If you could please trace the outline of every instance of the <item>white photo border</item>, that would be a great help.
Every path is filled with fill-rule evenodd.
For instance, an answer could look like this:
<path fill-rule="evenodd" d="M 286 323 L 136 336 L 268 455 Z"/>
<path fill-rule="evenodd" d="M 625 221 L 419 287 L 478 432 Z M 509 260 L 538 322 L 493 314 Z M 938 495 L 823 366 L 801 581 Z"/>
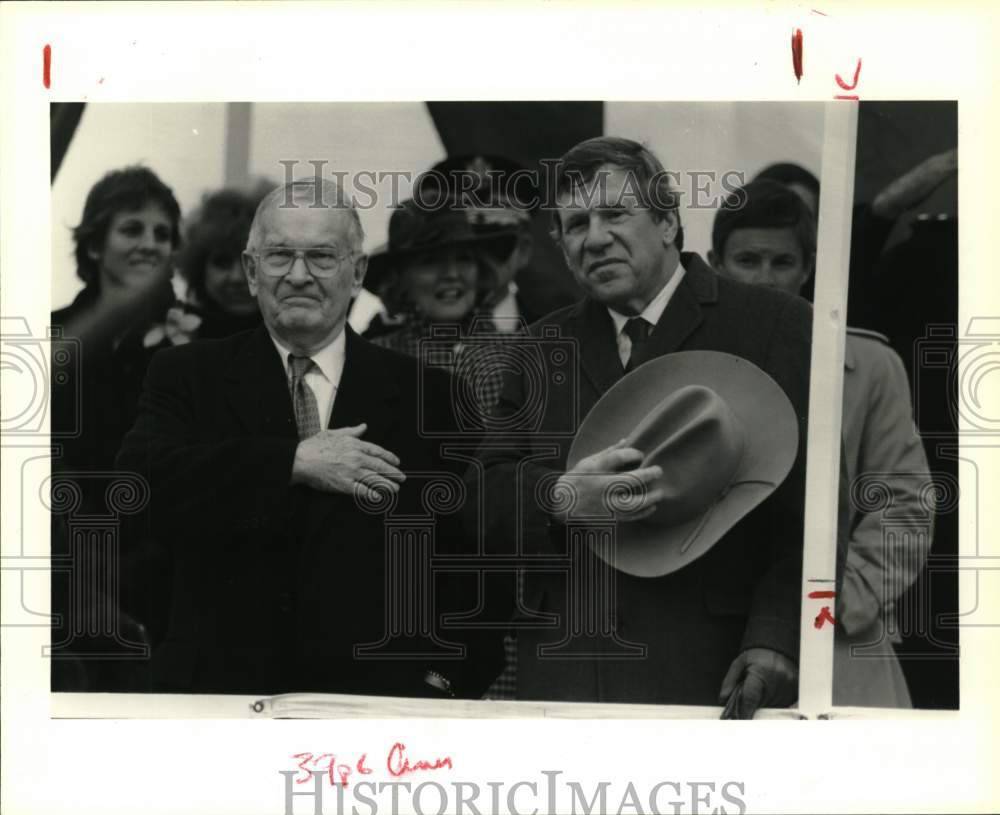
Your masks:
<path fill-rule="evenodd" d="M 513 72 L 503 60 L 486 60 L 471 71 L 455 65 L 455 49 L 422 49 L 415 60 L 412 35 L 475 30 L 499 49 L 523 40 L 527 7 L 471 6 L 457 21 L 456 6 L 211 4 L 24 4 L 0 8 L 5 110 L 0 139 L 3 170 L 0 250 L 5 316 L 24 316 L 31 328 L 47 325 L 50 303 L 36 271 L 49 269 L 48 106 L 52 101 L 265 100 L 483 99 L 486 86 L 493 98 L 641 99 L 686 98 L 716 99 L 830 99 L 833 74 L 849 76 L 857 56 L 864 56 L 862 98 L 959 99 L 962 327 L 1000 315 L 988 248 L 992 211 L 985 191 L 996 188 L 997 172 L 987 148 L 1000 142 L 992 109 L 991 49 L 997 30 L 984 7 L 956 5 L 947 12 L 911 8 L 905 21 L 891 8 L 854 11 L 841 4 L 818 10 L 777 3 L 767 9 L 725 10 L 533 6 L 530 21 L 539 42 L 553 43 L 531 65 Z M 540 767 L 565 766 L 580 776 L 628 778 L 636 784 L 669 778 L 749 778 L 746 795 L 749 811 L 991 810 L 999 801 L 991 776 L 996 711 L 990 678 L 996 650 L 996 625 L 985 622 L 963 628 L 962 709 L 954 714 L 926 711 L 892 714 L 892 721 L 857 721 L 866 711 L 838 710 L 842 722 L 762 722 L 749 728 L 724 722 L 671 722 L 665 744 L 663 720 L 605 721 L 598 730 L 577 719 L 475 722 L 446 719 L 303 721 L 81 721 L 51 719 L 47 664 L 38 657 L 49 629 L 3 627 L 4 812 L 133 812 L 138 802 L 152 811 L 281 812 L 280 770 L 296 748 L 360 749 L 404 739 L 436 754 L 466 750 L 462 771 L 468 778 L 532 778 Z M 986 546 L 997 526 L 984 496 L 1000 493 L 985 453 L 972 489 L 962 495 L 962 555 L 982 565 L 997 559 Z M 959 601 L 985 621 L 1000 619 L 996 596 L 976 592 L 980 572 L 962 571 Z M 806 71 L 801 84 L 791 85 L 787 38 L 797 27 L 807 32 Z M 643 55 L 615 64 L 616 70 L 567 71 L 578 54 Z M 295 46 L 330 31 L 337 57 Z M 40 507 L 25 511 L 26 529 L 48 530 L 48 517 Z M 50 89 L 41 84 L 43 46 L 52 47 Z M 20 502 L 16 484 L 5 477 L 3 503 Z M 976 441 L 975 449 L 989 451 L 1000 444 L 994 436 Z M 940 60 L 922 57 L 942 53 L 941 43 L 959 43 Z M 827 690 L 809 685 L 819 710 Z M 4 529 L 5 570 L 13 543 Z M 350 87 L 334 69 L 347 64 Z M 705 72 L 678 72 L 678 66 L 701 66 Z M 378 72 L 358 69 L 377 61 Z M 378 34 L 375 59 L 369 37 Z"/>

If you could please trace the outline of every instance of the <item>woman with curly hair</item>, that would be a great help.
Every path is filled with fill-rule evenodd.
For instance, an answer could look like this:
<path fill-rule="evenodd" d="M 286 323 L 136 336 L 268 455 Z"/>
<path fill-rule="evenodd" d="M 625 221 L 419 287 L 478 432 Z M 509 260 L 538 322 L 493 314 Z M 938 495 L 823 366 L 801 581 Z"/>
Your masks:
<path fill-rule="evenodd" d="M 250 227 L 259 201 L 273 185 L 259 185 L 252 194 L 229 188 L 206 195 L 200 208 L 193 214 L 185 231 L 185 242 L 179 258 L 180 270 L 188 285 L 186 312 L 197 317 L 189 326 L 197 338 L 218 338 L 256 327 L 261 320 L 256 300 L 250 293 L 241 263 L 241 256 L 246 247 Z"/>

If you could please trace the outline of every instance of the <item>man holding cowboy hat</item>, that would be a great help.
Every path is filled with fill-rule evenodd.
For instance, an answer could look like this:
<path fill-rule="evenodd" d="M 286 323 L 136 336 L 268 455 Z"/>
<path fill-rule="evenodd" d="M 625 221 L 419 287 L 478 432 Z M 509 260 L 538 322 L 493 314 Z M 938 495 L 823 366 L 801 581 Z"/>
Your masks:
<path fill-rule="evenodd" d="M 525 581 L 514 622 L 518 635 L 518 698 L 701 705 L 727 704 L 727 715 L 749 719 L 760 706 L 787 706 L 796 700 L 811 310 L 798 298 L 721 279 L 695 254 L 685 253 L 677 201 L 659 161 L 639 143 L 604 136 L 578 144 L 563 157 L 555 176 L 552 232 L 586 298 L 533 325 L 529 340 L 540 346 L 544 372 L 526 370 L 507 375 L 495 416 L 511 420 L 505 439 L 490 439 L 479 452 L 481 476 L 469 480 L 483 490 L 485 535 L 520 540 Z M 575 354 L 546 353 L 546 341 L 573 342 Z"/>

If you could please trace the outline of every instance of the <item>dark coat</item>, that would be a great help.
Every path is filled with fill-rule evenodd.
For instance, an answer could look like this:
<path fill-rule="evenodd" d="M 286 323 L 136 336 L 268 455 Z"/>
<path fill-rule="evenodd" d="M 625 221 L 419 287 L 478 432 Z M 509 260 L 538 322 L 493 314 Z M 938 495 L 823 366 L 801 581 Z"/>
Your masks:
<path fill-rule="evenodd" d="M 71 372 L 72 380 L 63 387 L 53 387 L 52 419 L 54 432 L 61 432 L 71 428 L 79 428 L 80 434 L 61 438 L 62 454 L 53 465 L 61 469 L 75 471 L 110 471 L 124 435 L 135 420 L 137 403 L 149 361 L 155 352 L 169 344 L 165 341 L 147 348 L 142 340 L 151 323 L 141 323 L 139 327 L 127 333 L 117 345 L 95 342 L 79 348 L 77 370 Z M 80 291 L 70 305 L 51 313 L 52 327 L 62 329 L 90 309 L 98 295 L 95 289 L 87 288 Z M 158 304 L 164 308 L 155 318 L 161 318 L 170 302 L 165 295 Z M 94 506 L 91 511 L 101 512 L 104 507 Z M 66 337 L 68 341 L 80 343 L 76 337 Z"/>
<path fill-rule="evenodd" d="M 361 509 L 351 496 L 323 493 L 289 483 L 298 440 L 285 372 L 265 327 L 226 338 L 161 351 L 150 366 L 136 424 L 126 437 L 117 464 L 147 476 L 152 490 L 149 530 L 170 547 L 173 561 L 173 599 L 166 639 L 153 651 L 153 689 L 213 693 L 337 692 L 371 694 L 427 695 L 424 673 L 430 667 L 447 676 L 461 694 L 478 695 L 498 672 L 502 659 L 497 635 L 470 637 L 449 630 L 444 638 L 468 646 L 467 658 L 439 660 L 418 642 L 420 656 L 407 659 L 355 659 L 354 646 L 382 640 L 391 599 L 386 588 L 386 521 L 421 514 L 427 481 L 451 469 L 438 456 L 437 444 L 421 435 L 418 417 L 448 415 L 449 379 L 440 371 L 422 371 L 415 361 L 362 340 L 348 328 L 345 365 L 329 427 L 369 425 L 363 438 L 397 453 L 407 478 L 392 515 Z M 439 580 L 436 612 L 476 605 L 453 584 Z M 435 529 L 437 551 L 453 551 L 464 546 L 448 516 L 440 515 Z M 421 375 L 423 404 L 417 404 Z"/>
<path fill-rule="evenodd" d="M 51 387 L 51 429 L 55 452 L 51 467 L 57 483 L 72 483 L 80 504 L 51 512 L 51 554 L 62 561 L 62 567 L 51 570 L 51 594 L 53 617 L 52 639 L 59 657 L 51 661 L 52 690 L 75 692 L 87 691 L 124 692 L 134 690 L 138 661 L 125 659 L 102 659 L 94 654 L 134 653 L 133 644 L 147 642 L 147 632 L 122 610 L 115 581 L 83 578 L 101 573 L 101 545 L 92 538 L 87 546 L 76 546 L 71 541 L 73 525 L 99 519 L 125 525 L 132 519 L 109 506 L 109 487 L 115 480 L 114 461 L 123 437 L 134 422 L 143 380 L 152 355 L 169 344 L 164 341 L 148 348 L 144 341 L 148 330 L 164 313 L 174 297 L 167 283 L 135 326 L 113 343 L 111 337 L 82 339 L 71 334 L 73 323 L 93 309 L 99 296 L 96 285 L 80 290 L 70 305 L 51 313 L 51 326 L 64 334 L 56 345 L 62 353 L 53 356 Z M 115 639 L 78 617 L 87 606 L 92 620 L 114 620 Z M 121 575 L 130 571 L 136 558 L 129 557 L 114 564 Z M 152 556 L 137 540 L 134 550 L 148 563 Z M 64 354 L 68 364 L 57 361 Z"/>
<path fill-rule="evenodd" d="M 678 350 L 715 350 L 744 357 L 765 371 L 785 390 L 800 420 L 799 452 L 790 476 L 772 496 L 730 531 L 708 554 L 676 573 L 658 579 L 638 578 L 615 572 L 616 592 L 607 616 L 613 634 L 575 642 L 577 659 L 564 650 L 539 657 L 539 648 L 567 638 L 567 576 L 558 570 L 526 572 L 523 607 L 514 621 L 518 632 L 518 698 L 714 705 L 726 670 L 742 648 L 767 647 L 798 659 L 806 433 L 812 312 L 805 300 L 717 277 L 695 254 L 681 255 L 686 274 L 644 347 L 641 362 Z M 486 529 L 491 541 L 514 540 L 520 532 L 528 555 L 567 554 L 566 527 L 553 526 L 538 501 L 539 481 L 563 470 L 575 430 L 602 394 L 624 375 L 610 318 L 604 305 L 588 300 L 551 314 L 531 327 L 544 367 L 508 377 L 498 410 L 499 420 L 519 414 L 538 431 L 507 440 L 507 448 L 483 448 L 479 455 L 485 470 Z M 591 575 L 603 573 L 589 547 L 579 546 L 573 555 Z M 624 642 L 645 646 L 645 652 L 626 656 Z M 555 614 L 556 625 L 545 628 L 539 614 Z M 528 454 L 537 456 L 532 464 L 516 464 Z M 522 627 L 532 617 L 536 627 Z"/>

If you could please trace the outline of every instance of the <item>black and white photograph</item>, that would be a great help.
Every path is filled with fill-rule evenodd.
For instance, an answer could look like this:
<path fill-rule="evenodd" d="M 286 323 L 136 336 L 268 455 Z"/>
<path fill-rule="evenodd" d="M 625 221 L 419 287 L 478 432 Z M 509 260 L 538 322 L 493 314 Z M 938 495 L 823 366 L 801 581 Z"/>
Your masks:
<path fill-rule="evenodd" d="M 54 394 L 53 423 L 76 430 L 53 465 L 53 496 L 73 495 L 52 508 L 53 551 L 68 567 L 52 576 L 61 625 L 53 633 L 53 692 L 276 694 L 310 693 L 723 706 L 724 715 L 750 719 L 759 707 L 792 707 L 797 698 L 811 331 L 823 133 L 822 105 L 811 103 L 492 103 L 406 105 L 54 105 L 54 239 L 76 276 L 53 273 L 53 291 L 79 290 L 51 318 L 72 357 Z M 852 218 L 851 291 L 845 358 L 837 581 L 818 613 L 835 629 L 834 704 L 905 709 L 914 705 L 895 644 L 941 606 L 946 585 L 940 564 L 925 598 L 912 596 L 934 539 L 936 486 L 918 430 L 904 355 L 918 339 L 911 327 L 956 321 L 957 127 L 954 104 L 862 103 L 862 156 Z M 955 657 L 948 672 L 914 660 L 910 674 L 931 707 L 958 706 Z M 885 302 L 905 291 L 898 275 L 935 281 L 907 304 L 905 325 Z M 115 142 L 135 163 L 99 169 L 106 132 L 131 132 L 132 142 Z M 184 209 L 164 177 L 171 166 L 195 203 Z M 341 232 L 306 222 L 325 210 L 348 221 Z M 58 214 L 85 191 L 78 224 Z M 92 519 L 101 515 L 116 525 L 98 539 Z M 384 131 L 409 134 L 404 143 L 380 145 Z M 947 414 L 933 417 L 934 442 L 947 427 Z M 188 178 L 193 147 L 202 171 Z M 925 399 L 924 419 L 942 406 Z M 199 187 L 215 171 L 219 187 Z"/>
<path fill-rule="evenodd" d="M 758 151 L 780 168 L 790 151 L 816 160 L 822 125 L 820 106 L 649 105 L 608 112 L 661 139 L 684 112 L 700 133 L 691 170 L 669 172 L 653 151 L 628 137 L 604 135 L 605 105 L 590 103 L 434 103 L 424 106 L 360 105 L 98 106 L 53 109 L 54 126 L 73 113 L 65 160 L 95 169 L 85 145 L 138 120 L 202 144 L 221 120 L 225 142 L 213 144 L 227 186 L 202 191 L 199 207 L 185 216 L 154 160 L 104 171 L 89 189 L 73 237 L 79 291 L 51 322 L 77 360 L 54 405 L 54 419 L 80 428 L 53 467 L 53 493 L 80 499 L 52 514 L 54 550 L 70 567 L 53 575 L 53 599 L 64 627 L 53 635 L 54 691 L 274 694 L 297 692 L 725 706 L 734 717 L 796 701 L 811 315 L 805 299 L 775 293 L 740 238 L 773 222 L 798 239 L 767 263 L 804 285 L 815 257 L 816 209 L 778 181 L 753 181 L 738 154 L 756 123 Z M 396 133 L 422 129 L 428 146 L 454 146 L 413 180 L 395 167 L 393 150 L 372 150 L 394 118 Z M 406 199 L 361 201 L 366 178 L 411 181 Z M 116 536 L 79 535 L 76 518 L 119 514 Z M 713 244 L 692 253 L 687 211 L 711 220 Z M 366 209 L 389 210 L 378 247 L 364 247 Z M 497 155 L 497 144 L 515 147 L 516 123 L 546 155 Z M 285 133 L 324 133 L 300 156 L 291 156 Z M 362 167 L 316 157 L 350 155 L 359 142 L 373 153 Z M 258 157 L 264 181 L 251 176 L 251 145 L 265 145 L 275 158 Z M 795 118 L 801 125 L 783 152 L 772 136 Z M 357 130 L 340 143 L 327 138 L 342 120 Z M 105 505 L 125 491 L 143 507 Z M 756 201 L 761 186 L 787 213 Z M 586 138 L 566 142 L 571 121 Z M 75 622 L 73 609 L 89 609 L 88 623 Z M 493 144 L 476 145 L 476 132 L 486 130 Z M 721 141 L 714 158 L 704 134 Z"/>
<path fill-rule="evenodd" d="M 707 82 L 703 94 L 621 81 L 539 94 L 515 83 L 487 94 L 433 83 L 443 65 L 431 58 L 398 93 L 271 85 L 240 85 L 221 54 L 190 95 L 135 81 L 116 89 L 97 59 L 93 91 L 50 92 L 71 56 L 56 43 L 33 44 L 41 81 L 29 96 L 37 219 L 34 279 L 8 286 L 29 253 L 10 182 L 4 185 L 4 480 L 4 639 L 32 656 L 5 685 L 46 721 L 45 753 L 81 756 L 104 743 L 123 788 L 137 789 L 154 755 L 188 768 L 156 811 L 364 812 L 703 812 L 912 810 L 946 744 L 990 751 L 971 722 L 985 703 L 978 679 L 993 631 L 989 548 L 994 328 L 988 298 L 968 310 L 965 229 L 972 174 L 986 137 L 966 137 L 962 91 L 877 93 L 872 60 L 845 58 L 806 94 L 793 91 L 846 34 L 836 21 L 817 40 L 784 27 L 781 97 Z M 819 801 L 819 762 L 854 766 L 861 786 Z M 960 764 L 946 770 L 968 785 L 959 810 L 982 811 L 989 794 L 977 763 Z M 873 755 L 903 741 L 885 777 L 915 779 L 909 793 L 879 789 Z M 223 797 L 201 754 L 234 779 L 240 765 L 256 780 Z M 5 128 L 5 167 L 29 129 Z M 665 733 L 671 735 L 669 768 L 648 758 Z M 128 811 L 127 795 L 107 792 L 108 812 Z M 44 808 L 8 811 L 70 811 L 56 792 Z M 246 32 L 267 21 L 261 5 Z M 939 744 L 915 761 L 919 742 Z"/>

